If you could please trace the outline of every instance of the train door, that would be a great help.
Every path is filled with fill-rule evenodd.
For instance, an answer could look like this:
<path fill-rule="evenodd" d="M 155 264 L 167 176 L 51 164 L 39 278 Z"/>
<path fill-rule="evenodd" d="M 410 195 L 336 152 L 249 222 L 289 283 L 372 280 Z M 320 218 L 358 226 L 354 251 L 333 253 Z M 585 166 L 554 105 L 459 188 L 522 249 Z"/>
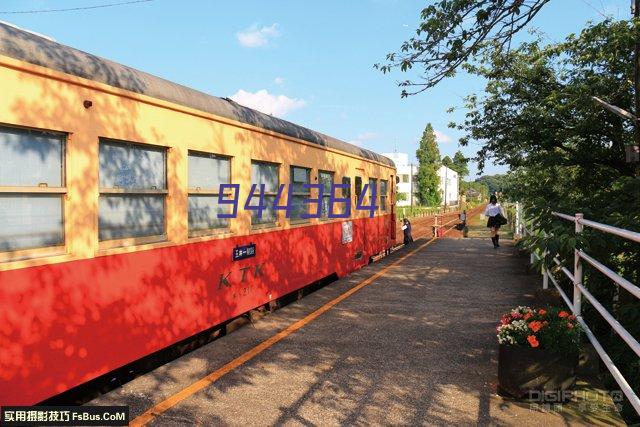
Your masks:
<path fill-rule="evenodd" d="M 366 226 L 367 221 L 361 221 L 357 220 L 353 222 L 353 256 L 352 260 L 354 263 L 355 269 L 363 265 L 365 256 L 365 240 L 366 230 L 362 229 Z M 363 185 L 362 180 L 362 176 L 355 176 L 354 199 L 355 200 L 354 207 L 357 206 L 359 200 L 362 194 Z M 354 218 L 358 218 L 359 211 L 355 210 Z M 364 170 L 357 168 L 357 173 L 363 174 Z"/>
<path fill-rule="evenodd" d="M 391 175 L 390 184 L 391 182 L 390 197 L 390 220 L 389 229 L 390 233 L 391 245 L 395 244 L 396 238 L 396 215 L 395 211 L 396 191 L 396 187 L 399 181 L 398 177 Z"/>

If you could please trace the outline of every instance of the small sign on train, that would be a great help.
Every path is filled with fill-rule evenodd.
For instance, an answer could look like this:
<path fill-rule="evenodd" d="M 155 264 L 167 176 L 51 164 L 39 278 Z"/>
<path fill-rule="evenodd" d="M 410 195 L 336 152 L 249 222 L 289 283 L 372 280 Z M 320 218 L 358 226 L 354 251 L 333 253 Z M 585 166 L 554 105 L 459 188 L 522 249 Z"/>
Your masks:
<path fill-rule="evenodd" d="M 233 261 L 235 261 L 252 257 L 256 255 L 256 243 L 249 243 L 251 244 L 240 246 L 236 246 L 233 250 Z"/>

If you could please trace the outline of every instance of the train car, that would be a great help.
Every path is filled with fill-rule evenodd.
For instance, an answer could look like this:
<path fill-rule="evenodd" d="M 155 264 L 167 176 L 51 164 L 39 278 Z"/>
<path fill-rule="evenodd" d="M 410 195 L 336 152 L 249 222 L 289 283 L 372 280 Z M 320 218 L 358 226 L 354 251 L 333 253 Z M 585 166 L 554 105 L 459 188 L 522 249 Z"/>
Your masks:
<path fill-rule="evenodd" d="M 371 257 L 395 245 L 394 207 L 395 165 L 386 157 L 288 122 L 83 52 L 8 25 L 0 24 L 0 405 L 36 404 L 279 298 L 329 275 L 343 276 L 365 265 Z M 347 184 L 340 190 L 352 206 L 350 218 L 328 218 L 324 194 L 320 218 L 304 219 L 302 213 L 310 207 L 302 200 L 317 197 L 320 189 L 304 187 L 306 183 Z M 269 207 L 262 215 L 242 205 L 250 196 L 252 184 L 264 184 L 264 201 L 273 203 L 281 183 L 292 186 L 292 192 L 280 195 L 292 208 L 288 217 L 286 211 Z M 234 218 L 219 218 L 233 208 L 219 201 L 220 192 L 232 199 L 219 184 L 238 184 L 239 207 Z M 377 187 L 375 213 L 354 209 L 365 184 Z M 362 199 L 371 203 L 372 193 Z"/>

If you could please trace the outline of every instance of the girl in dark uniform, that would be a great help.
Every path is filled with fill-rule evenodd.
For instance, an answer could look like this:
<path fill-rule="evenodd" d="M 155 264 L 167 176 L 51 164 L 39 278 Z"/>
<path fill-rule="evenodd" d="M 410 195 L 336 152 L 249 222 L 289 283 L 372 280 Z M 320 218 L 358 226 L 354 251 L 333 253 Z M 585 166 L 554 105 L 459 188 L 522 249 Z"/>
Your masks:
<path fill-rule="evenodd" d="M 484 213 L 488 218 L 487 227 L 491 229 L 491 239 L 495 248 L 499 248 L 499 237 L 498 233 L 500 226 L 504 224 L 505 216 L 503 209 L 500 204 L 499 204 L 495 195 L 490 196 L 490 203 L 486 207 Z"/>
<path fill-rule="evenodd" d="M 404 244 L 406 245 L 414 241 L 413 240 L 411 233 L 411 225 L 410 221 L 406 218 L 403 219 L 403 224 L 402 228 L 404 235 Z"/>

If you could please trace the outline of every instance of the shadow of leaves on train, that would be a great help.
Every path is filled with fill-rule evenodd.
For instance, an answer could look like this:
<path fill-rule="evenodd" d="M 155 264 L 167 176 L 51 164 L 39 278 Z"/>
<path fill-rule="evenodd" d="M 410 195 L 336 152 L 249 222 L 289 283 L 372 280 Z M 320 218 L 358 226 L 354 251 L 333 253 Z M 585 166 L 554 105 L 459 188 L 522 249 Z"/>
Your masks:
<path fill-rule="evenodd" d="M 169 146 L 193 137 L 193 128 L 208 128 L 207 135 L 221 154 L 232 151 L 231 146 L 241 147 L 237 174 L 249 174 L 249 159 L 268 160 L 313 167 L 321 165 L 341 176 L 353 176 L 355 172 L 336 159 L 305 145 L 296 145 L 274 154 L 275 137 L 255 134 L 240 128 L 233 130 L 190 116 L 176 113 L 58 81 L 37 79 L 30 75 L 15 73 L 15 88 L 29 86 L 31 91 L 18 92 L 10 108 L 16 122 L 23 126 L 71 132 L 66 160 L 68 193 L 65 200 L 65 228 L 74 241 L 67 248 L 69 260 L 40 266 L 38 259 L 30 261 L 34 267 L 0 272 L 0 346 L 4 352 L 0 362 L 1 379 L 14 396 L 28 396 L 37 401 L 82 383 L 236 316 L 308 283 L 336 272 L 340 275 L 362 263 L 382 247 L 382 238 L 388 235 L 389 224 L 354 222 L 354 242 L 348 247 L 342 244 L 340 222 L 327 223 L 321 230 L 302 226 L 283 233 L 280 229 L 266 230 L 244 237 L 231 234 L 231 238 L 187 241 L 186 153 L 171 149 L 167 155 L 168 208 L 166 214 L 167 230 L 172 230 L 166 246 L 140 246 L 133 249 L 105 249 L 98 243 L 99 212 L 98 140 L 104 138 Z M 254 240 L 260 239 L 257 258 L 230 264 L 231 249 Z M 132 213 L 136 211 L 152 212 L 157 207 L 139 198 L 137 209 L 130 209 L 123 222 L 132 229 L 143 229 L 149 221 Z M 104 77 L 135 88 L 142 83 L 133 76 L 118 73 Z M 67 67 L 86 67 L 85 63 L 74 64 L 75 56 L 49 57 Z M 232 223 L 232 232 L 250 221 L 248 212 L 242 212 Z M 39 42 L 29 47 L 34 55 L 56 55 Z M 243 267 L 250 267 L 245 287 L 238 278 Z M 134 175 L 145 175 L 143 164 L 132 165 Z M 230 273 L 237 279 L 228 285 L 220 278 Z M 289 171 L 282 170 L 281 182 L 289 182 Z M 364 259 L 355 262 L 353 252 L 362 251 Z M 114 157 L 112 166 L 127 160 Z M 92 101 L 91 109 L 83 106 L 84 100 Z M 280 224 L 287 223 L 280 212 Z"/>

